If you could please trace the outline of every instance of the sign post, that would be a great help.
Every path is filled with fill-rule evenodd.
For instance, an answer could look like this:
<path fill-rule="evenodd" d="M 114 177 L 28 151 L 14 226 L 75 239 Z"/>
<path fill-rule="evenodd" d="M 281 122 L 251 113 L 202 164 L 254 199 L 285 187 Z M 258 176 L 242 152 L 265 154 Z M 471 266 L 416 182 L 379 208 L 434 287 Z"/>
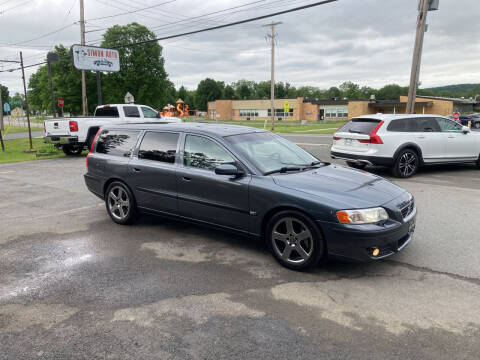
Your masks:
<path fill-rule="evenodd" d="M 62 97 L 59 97 L 58 100 L 58 106 L 60 107 L 61 111 L 61 117 L 63 117 L 63 113 L 64 101 Z"/>
<path fill-rule="evenodd" d="M 116 72 L 120 71 L 120 56 L 118 50 L 81 45 L 72 45 L 71 50 L 72 62 L 75 68 L 79 70 L 88 70 L 96 72 L 97 83 L 98 105 L 102 105 L 101 83 L 100 72 Z"/>

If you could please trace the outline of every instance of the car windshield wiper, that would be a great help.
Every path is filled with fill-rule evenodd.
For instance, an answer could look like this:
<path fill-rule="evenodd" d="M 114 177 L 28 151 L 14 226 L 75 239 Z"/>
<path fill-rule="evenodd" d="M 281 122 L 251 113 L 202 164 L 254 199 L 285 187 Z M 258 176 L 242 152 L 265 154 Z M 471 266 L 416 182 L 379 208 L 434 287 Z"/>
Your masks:
<path fill-rule="evenodd" d="M 302 170 L 302 167 L 294 166 L 290 166 L 288 167 L 284 167 L 266 172 L 265 171 L 264 175 L 269 175 L 275 173 L 284 173 L 288 171 L 298 171 Z"/>
<path fill-rule="evenodd" d="M 305 164 L 301 166 L 303 166 L 303 170 L 314 168 L 317 168 L 330 165 L 330 163 L 329 162 L 315 161 L 309 164 Z"/>

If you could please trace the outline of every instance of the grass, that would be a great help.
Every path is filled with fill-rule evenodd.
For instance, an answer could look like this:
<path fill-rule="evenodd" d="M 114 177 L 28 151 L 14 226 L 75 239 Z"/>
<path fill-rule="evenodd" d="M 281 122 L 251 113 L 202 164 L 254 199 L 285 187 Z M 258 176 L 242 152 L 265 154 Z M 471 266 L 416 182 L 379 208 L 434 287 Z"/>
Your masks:
<path fill-rule="evenodd" d="M 28 127 L 20 127 L 12 126 L 8 131 L 7 135 L 8 134 L 25 132 L 28 132 Z M 40 127 L 35 127 L 31 126 L 31 131 L 41 131 L 44 129 Z M 2 134 L 5 134 L 4 130 L 3 132 L 2 130 Z"/>
<path fill-rule="evenodd" d="M 277 133 L 318 134 L 332 134 L 341 126 L 347 122 L 342 121 L 323 123 L 309 122 L 306 124 L 302 124 L 298 121 L 283 121 L 281 122 L 275 122 L 275 127 L 274 132 Z M 270 130 L 272 124 L 268 121 L 266 124 L 262 121 L 224 121 L 206 120 L 201 122 L 210 123 L 230 124 L 248 126 L 259 128 Z M 195 118 L 187 118 L 183 121 L 195 121 Z"/>
<path fill-rule="evenodd" d="M 31 153 L 25 153 L 24 151 L 29 149 L 29 138 L 17 139 L 4 141 L 5 151 L 0 150 L 0 163 L 7 163 L 46 159 L 64 157 L 65 155 L 61 149 L 60 150 L 51 144 L 45 144 L 42 139 L 32 139 L 34 149 L 41 153 L 45 153 L 50 154 L 47 156 L 37 157 L 35 152 Z"/>

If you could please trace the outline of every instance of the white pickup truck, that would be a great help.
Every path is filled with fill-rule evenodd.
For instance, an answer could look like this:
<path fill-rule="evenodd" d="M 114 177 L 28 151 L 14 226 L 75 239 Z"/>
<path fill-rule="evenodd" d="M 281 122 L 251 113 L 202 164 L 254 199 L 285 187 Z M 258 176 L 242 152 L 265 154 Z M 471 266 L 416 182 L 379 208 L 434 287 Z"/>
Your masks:
<path fill-rule="evenodd" d="M 85 147 L 89 149 L 97 132 L 101 126 L 109 124 L 134 123 L 171 123 L 182 122 L 181 118 L 171 117 L 164 117 L 158 112 L 150 107 L 145 105 L 127 104 L 111 104 L 97 107 L 93 116 L 89 117 L 79 117 L 61 118 L 45 120 L 44 125 L 44 139 L 46 143 L 52 143 L 59 147 L 68 155 L 79 155 Z"/>

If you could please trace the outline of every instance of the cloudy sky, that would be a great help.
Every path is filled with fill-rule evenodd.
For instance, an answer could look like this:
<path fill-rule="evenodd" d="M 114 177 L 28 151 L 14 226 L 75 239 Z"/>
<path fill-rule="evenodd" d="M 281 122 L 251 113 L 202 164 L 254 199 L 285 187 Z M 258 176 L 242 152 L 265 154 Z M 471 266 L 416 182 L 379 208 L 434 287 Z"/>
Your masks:
<path fill-rule="evenodd" d="M 264 20 L 161 42 L 169 76 L 177 88 L 182 85 L 193 90 L 201 79 L 209 77 L 229 83 L 241 79 L 261 81 L 270 79 L 270 50 L 265 38 L 268 29 L 261 25 L 273 20 L 283 22 L 277 28 L 278 39 L 276 50 L 276 80 L 290 83 L 296 86 L 310 85 L 326 88 L 350 81 L 373 87 L 380 87 L 391 82 L 408 86 L 417 12 L 417 0 L 339 0 L 333 3 Z M 141 0 L 85 0 L 85 16 L 87 23 L 87 44 L 99 44 L 104 29 L 115 24 L 126 24 L 135 21 L 152 29 L 159 37 L 199 29 L 270 13 L 316 2 L 315 0 Z M 480 14 L 480 0 L 440 0 L 440 11 L 430 12 L 428 16 L 429 29 L 425 37 L 420 80 L 423 87 L 480 82 L 480 43 L 478 39 L 478 18 Z M 27 65 L 43 61 L 46 52 L 56 44 L 71 45 L 79 42 L 79 0 L 0 0 L 0 59 L 18 59 L 18 52 L 22 51 Z M 12 72 L 0 72 L 0 83 L 9 87 L 11 92 L 23 91 L 20 71 Z M 0 70 L 9 69 L 17 65 L 0 63 Z M 27 70 L 27 78 L 34 71 L 33 67 Z M 101 19 L 96 18 L 117 15 Z"/>

